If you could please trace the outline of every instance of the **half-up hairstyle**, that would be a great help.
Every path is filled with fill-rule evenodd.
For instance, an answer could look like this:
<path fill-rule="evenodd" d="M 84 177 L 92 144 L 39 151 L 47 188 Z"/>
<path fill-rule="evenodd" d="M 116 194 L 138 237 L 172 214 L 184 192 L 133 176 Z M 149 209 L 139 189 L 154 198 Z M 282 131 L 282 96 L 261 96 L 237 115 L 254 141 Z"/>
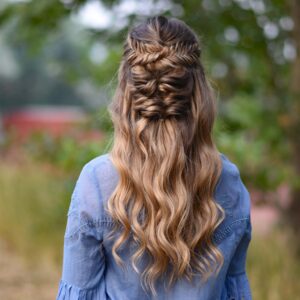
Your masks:
<path fill-rule="evenodd" d="M 141 275 L 143 286 L 149 289 L 155 294 L 155 283 L 157 279 L 168 277 L 169 286 L 184 275 L 190 281 L 194 274 L 200 274 L 205 281 L 213 272 L 218 272 L 223 262 L 222 254 L 214 244 L 211 236 L 224 217 L 224 211 L 214 200 L 213 195 L 215 187 L 221 172 L 222 164 L 220 156 L 212 140 L 212 131 L 216 110 L 213 93 L 206 79 L 203 67 L 200 61 L 201 50 L 198 39 L 191 29 L 182 21 L 159 16 L 151 18 L 131 30 L 128 34 L 124 47 L 124 51 L 119 71 L 118 84 L 114 98 L 108 108 L 114 125 L 114 140 L 110 157 L 120 176 L 118 183 L 107 204 L 107 210 L 115 221 L 112 233 L 120 232 L 113 244 L 112 252 L 117 264 L 124 265 L 118 250 L 130 236 L 136 244 L 136 250 L 132 257 L 132 267 Z M 150 258 L 147 265 L 142 271 L 138 267 L 138 261 L 144 254 Z"/>

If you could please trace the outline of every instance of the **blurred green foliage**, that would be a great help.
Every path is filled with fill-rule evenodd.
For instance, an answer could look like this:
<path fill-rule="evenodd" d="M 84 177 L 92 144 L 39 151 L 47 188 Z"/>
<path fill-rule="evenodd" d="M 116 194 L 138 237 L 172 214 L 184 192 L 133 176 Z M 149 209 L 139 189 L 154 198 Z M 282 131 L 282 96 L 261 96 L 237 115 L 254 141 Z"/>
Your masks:
<path fill-rule="evenodd" d="M 290 154 L 289 150 L 283 142 L 286 139 L 284 131 L 279 127 L 274 126 L 276 123 L 276 117 L 265 104 L 249 94 L 241 93 L 236 95 L 229 101 L 221 105 L 219 116 L 216 123 L 215 132 L 216 141 L 220 150 L 232 157 L 239 167 L 248 184 L 251 184 L 261 190 L 270 190 L 274 189 L 281 183 L 287 180 L 287 178 L 292 178 L 294 174 L 292 167 L 286 163 L 289 159 Z"/>
<path fill-rule="evenodd" d="M 100 28 L 85 28 L 73 19 L 89 2 L 84 0 L 76 1 L 39 1 L 4 3 L 0 12 L 0 24 L 6 25 L 9 36 L 14 32 L 13 39 L 9 39 L 10 46 L 22 65 L 23 75 L 13 80 L 9 79 L 9 84 L 19 87 L 14 95 L 0 100 L 8 105 L 17 104 L 29 81 L 32 87 L 27 92 L 26 103 L 34 100 L 55 103 L 80 103 L 92 111 L 97 107 L 102 107 L 107 105 L 115 87 L 117 71 L 122 52 L 122 46 L 128 27 L 156 12 L 181 18 L 199 35 L 203 50 L 202 58 L 208 77 L 217 93 L 219 108 L 219 118 L 216 125 L 215 132 L 218 147 L 240 166 L 242 175 L 248 183 L 265 190 L 275 188 L 281 183 L 288 180 L 293 187 L 292 177 L 298 179 L 294 166 L 293 138 L 288 134 L 299 120 L 291 115 L 300 100 L 292 98 L 290 83 L 292 79 L 292 50 L 295 46 L 293 30 L 292 2 L 272 0 L 257 1 L 239 0 L 185 1 L 151 1 L 152 6 L 148 4 L 142 14 L 129 10 L 124 14 L 125 1 L 100 1 L 103 7 L 114 12 L 114 21 L 111 26 Z M 102 45 L 106 52 L 102 60 L 95 62 L 91 57 L 91 53 L 95 48 L 101 56 L 101 50 L 97 49 L 96 45 Z M 65 157 L 62 153 L 70 151 L 72 142 L 67 139 L 60 143 L 60 157 Z M 58 80 L 64 89 L 71 83 L 75 87 L 68 92 L 52 84 Z M 52 79 L 48 80 L 49 69 L 53 71 Z M 35 66 L 34 72 L 25 66 Z M 79 163 L 83 154 L 79 150 Z M 92 144 L 85 147 L 95 149 Z M 90 92 L 86 92 L 86 82 Z M 93 149 L 85 152 L 95 153 Z M 42 87 L 43 94 L 37 87 Z M 47 87 L 51 83 L 53 88 Z"/>

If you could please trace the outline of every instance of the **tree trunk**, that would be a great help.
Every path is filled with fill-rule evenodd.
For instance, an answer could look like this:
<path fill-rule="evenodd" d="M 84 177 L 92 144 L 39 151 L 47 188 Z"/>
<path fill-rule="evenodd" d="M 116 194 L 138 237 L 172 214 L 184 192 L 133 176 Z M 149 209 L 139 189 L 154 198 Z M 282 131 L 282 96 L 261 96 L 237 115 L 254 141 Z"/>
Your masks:
<path fill-rule="evenodd" d="M 299 236 L 300 220 L 300 0 L 291 0 L 291 13 L 294 23 L 293 40 L 294 38 L 296 49 L 296 58 L 293 63 L 290 89 L 292 98 L 291 114 L 291 125 L 288 133 L 290 140 L 292 148 L 293 154 L 293 161 L 296 174 L 298 178 L 295 185 L 293 185 L 292 192 L 292 202 L 290 208 L 287 213 L 287 219 L 291 224 L 294 229 L 296 229 L 296 232 Z"/>

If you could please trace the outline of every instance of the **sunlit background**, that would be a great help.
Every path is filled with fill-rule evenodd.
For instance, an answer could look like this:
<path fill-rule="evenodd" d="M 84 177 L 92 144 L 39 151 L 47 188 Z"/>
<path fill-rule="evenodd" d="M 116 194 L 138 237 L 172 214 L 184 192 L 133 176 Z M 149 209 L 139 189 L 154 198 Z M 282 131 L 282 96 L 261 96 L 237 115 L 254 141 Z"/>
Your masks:
<path fill-rule="evenodd" d="M 38 0 L 16 1 L 0 0 L 0 222 L 0 299 L 55 299 L 61 272 L 63 241 L 67 211 L 75 181 L 85 163 L 96 156 L 107 152 L 111 148 L 113 127 L 107 111 L 116 83 L 116 77 L 124 40 L 128 27 L 152 15 L 163 14 L 183 19 L 200 37 L 202 48 L 202 59 L 208 77 L 216 93 L 218 108 L 218 119 L 213 133 L 219 150 L 224 153 L 239 167 L 242 178 L 251 193 L 252 207 L 253 239 L 249 249 L 247 271 L 255 300 L 300 299 L 300 240 L 299 236 L 300 206 L 300 2 L 296 0 L 193 0 L 186 1 L 168 0 L 149 1 L 139 0 L 114 1 L 110 0 Z"/>

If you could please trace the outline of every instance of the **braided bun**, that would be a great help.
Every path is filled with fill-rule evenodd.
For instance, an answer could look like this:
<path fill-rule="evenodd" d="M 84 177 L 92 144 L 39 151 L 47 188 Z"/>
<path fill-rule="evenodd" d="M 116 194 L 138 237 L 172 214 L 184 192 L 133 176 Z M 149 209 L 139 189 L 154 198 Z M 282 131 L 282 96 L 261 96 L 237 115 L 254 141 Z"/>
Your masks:
<path fill-rule="evenodd" d="M 196 41 L 189 42 L 179 41 L 174 41 L 174 37 L 167 39 L 163 39 L 163 36 L 153 38 L 148 42 L 139 40 L 137 31 L 133 31 L 128 37 L 125 45 L 124 56 L 128 69 L 130 93 L 132 101 L 132 108 L 137 115 L 144 118 L 153 119 L 164 119 L 174 117 L 178 118 L 184 117 L 190 109 L 191 98 L 192 94 L 194 81 L 191 69 L 196 68 L 199 64 L 200 49 Z"/>
<path fill-rule="evenodd" d="M 133 100 L 133 109 L 143 117 L 154 119 L 165 119 L 174 116 L 179 117 L 184 115 L 189 106 L 190 100 L 189 100 L 193 90 L 193 82 L 189 70 L 183 67 L 171 68 L 165 68 L 165 70 L 159 72 L 155 72 L 155 68 L 152 65 L 150 70 L 147 66 L 137 65 L 131 68 L 131 96 Z"/>

